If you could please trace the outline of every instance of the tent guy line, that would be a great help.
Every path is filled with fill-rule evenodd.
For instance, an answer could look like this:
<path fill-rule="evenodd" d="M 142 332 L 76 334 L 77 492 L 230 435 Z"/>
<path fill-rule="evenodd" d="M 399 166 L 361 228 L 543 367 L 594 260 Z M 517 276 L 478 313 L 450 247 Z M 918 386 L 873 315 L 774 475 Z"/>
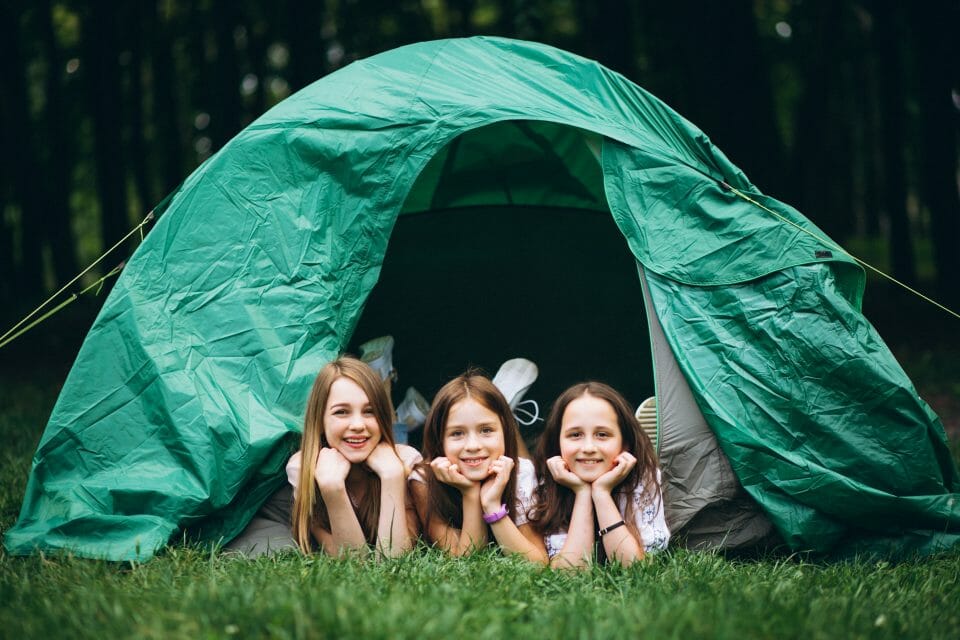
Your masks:
<path fill-rule="evenodd" d="M 960 314 L 925 295 L 854 255 L 835 242 L 826 238 L 818 236 L 810 231 L 798 225 L 755 200 L 726 182 L 721 181 L 722 188 L 732 192 L 739 197 L 757 206 L 781 220 L 821 242 L 826 246 L 836 249 L 849 257 L 861 265 L 882 276 L 890 281 L 960 320 Z"/>
<path fill-rule="evenodd" d="M 152 209 L 142 221 L 122 238 L 65 285 L 1 336 L 0 337 L 0 348 L 8 344 L 21 335 L 58 311 L 81 295 L 85 293 L 95 286 L 102 283 L 108 278 L 118 273 L 123 268 L 125 261 L 98 280 L 78 293 L 74 293 L 64 302 L 22 330 L 18 331 L 21 327 L 46 307 L 56 298 L 64 292 L 131 237 L 139 231 L 142 243 L 144 237 L 142 228 L 156 218 Z"/>

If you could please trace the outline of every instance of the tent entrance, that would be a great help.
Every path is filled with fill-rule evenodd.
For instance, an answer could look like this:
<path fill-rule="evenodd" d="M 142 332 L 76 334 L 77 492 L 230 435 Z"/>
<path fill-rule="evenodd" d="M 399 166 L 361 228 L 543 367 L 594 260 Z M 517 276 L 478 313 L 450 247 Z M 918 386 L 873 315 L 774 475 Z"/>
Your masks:
<path fill-rule="evenodd" d="M 635 260 L 607 205 L 600 162 L 601 137 L 596 134 L 566 125 L 537 121 L 503 121 L 465 132 L 444 146 L 428 162 L 412 186 L 392 232 L 378 283 L 369 297 L 349 348 L 354 351 L 363 340 L 388 333 L 396 337 L 395 364 L 400 374 L 398 394 L 413 385 L 429 399 L 444 382 L 474 364 L 492 375 L 504 360 L 524 356 L 538 363 L 541 377 L 527 395 L 547 407 L 566 386 L 588 378 L 601 379 L 622 390 L 634 404 L 653 393 L 653 377 L 646 317 Z"/>
<path fill-rule="evenodd" d="M 429 399 L 442 384 L 471 365 L 480 366 L 492 375 L 503 360 L 521 355 L 536 362 L 542 373 L 527 397 L 537 399 L 545 410 L 564 387 L 587 378 L 601 379 L 622 390 L 634 404 L 653 393 L 653 374 L 643 296 L 633 256 L 609 213 L 546 207 L 482 206 L 401 216 L 393 230 L 378 284 L 370 295 L 350 346 L 353 353 L 362 341 L 388 332 L 396 338 L 394 361 L 399 373 L 398 394 L 413 385 Z"/>

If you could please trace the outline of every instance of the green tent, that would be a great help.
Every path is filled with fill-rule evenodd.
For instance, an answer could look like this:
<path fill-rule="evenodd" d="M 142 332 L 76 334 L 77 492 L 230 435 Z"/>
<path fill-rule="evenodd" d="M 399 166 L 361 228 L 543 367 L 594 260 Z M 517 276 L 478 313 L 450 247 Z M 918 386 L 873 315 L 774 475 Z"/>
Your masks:
<path fill-rule="evenodd" d="M 298 92 L 250 125 L 189 177 L 162 209 L 157 224 L 130 260 L 81 348 L 38 447 L 19 520 L 4 538 L 11 554 L 67 548 L 82 556 L 143 560 L 186 531 L 212 541 L 232 539 L 283 480 L 283 465 L 296 444 L 309 387 L 319 367 L 355 342 L 387 330 L 397 335 L 401 379 L 431 389 L 472 361 L 492 366 L 510 355 L 533 355 L 545 373 L 544 396 L 579 377 L 606 377 L 636 401 L 650 390 L 658 397 L 668 519 L 693 541 L 749 543 L 774 530 L 791 548 L 830 554 L 864 550 L 928 553 L 955 545 L 960 535 L 957 473 L 941 426 L 859 309 L 864 281 L 862 270 L 796 210 L 761 194 L 703 133 L 637 86 L 593 62 L 546 46 L 494 37 L 417 43 L 355 63 Z"/>

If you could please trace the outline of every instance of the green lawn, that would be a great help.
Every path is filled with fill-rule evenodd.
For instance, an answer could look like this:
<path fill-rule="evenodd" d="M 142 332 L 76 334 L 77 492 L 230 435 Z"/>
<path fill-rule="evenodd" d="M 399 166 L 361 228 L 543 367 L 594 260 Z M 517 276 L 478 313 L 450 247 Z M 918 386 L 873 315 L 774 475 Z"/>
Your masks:
<path fill-rule="evenodd" d="M 172 547 L 150 562 L 135 566 L 62 557 L 10 557 L 0 550 L 0 638 L 218 637 L 529 638 L 668 637 L 793 638 L 907 637 L 956 638 L 960 630 L 960 552 L 896 565 L 881 562 L 816 564 L 793 558 L 734 560 L 711 554 L 671 551 L 645 565 L 627 569 L 607 567 L 576 574 L 537 569 L 491 553 L 456 561 L 423 548 L 402 559 L 381 562 L 341 561 L 291 555 L 253 561 L 227 557 L 203 549 Z M 0 531 L 9 528 L 17 517 L 31 457 L 62 377 L 56 370 L 25 383 L 10 372 L 0 376 Z"/>

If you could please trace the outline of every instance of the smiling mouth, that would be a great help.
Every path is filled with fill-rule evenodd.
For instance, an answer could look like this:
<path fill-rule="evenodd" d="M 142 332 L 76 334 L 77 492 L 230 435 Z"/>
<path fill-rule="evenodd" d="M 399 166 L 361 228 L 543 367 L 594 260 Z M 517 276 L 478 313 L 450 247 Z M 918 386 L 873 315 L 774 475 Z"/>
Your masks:
<path fill-rule="evenodd" d="M 370 437 L 352 437 L 348 438 L 344 438 L 343 441 L 349 446 L 355 448 L 361 448 L 369 441 Z"/>
<path fill-rule="evenodd" d="M 460 458 L 461 462 L 466 466 L 471 467 L 478 467 L 484 463 L 488 459 L 485 457 L 479 457 L 477 458 Z"/>
<path fill-rule="evenodd" d="M 577 459 L 577 463 L 590 466 L 591 465 L 596 465 L 604 462 L 600 459 Z"/>

